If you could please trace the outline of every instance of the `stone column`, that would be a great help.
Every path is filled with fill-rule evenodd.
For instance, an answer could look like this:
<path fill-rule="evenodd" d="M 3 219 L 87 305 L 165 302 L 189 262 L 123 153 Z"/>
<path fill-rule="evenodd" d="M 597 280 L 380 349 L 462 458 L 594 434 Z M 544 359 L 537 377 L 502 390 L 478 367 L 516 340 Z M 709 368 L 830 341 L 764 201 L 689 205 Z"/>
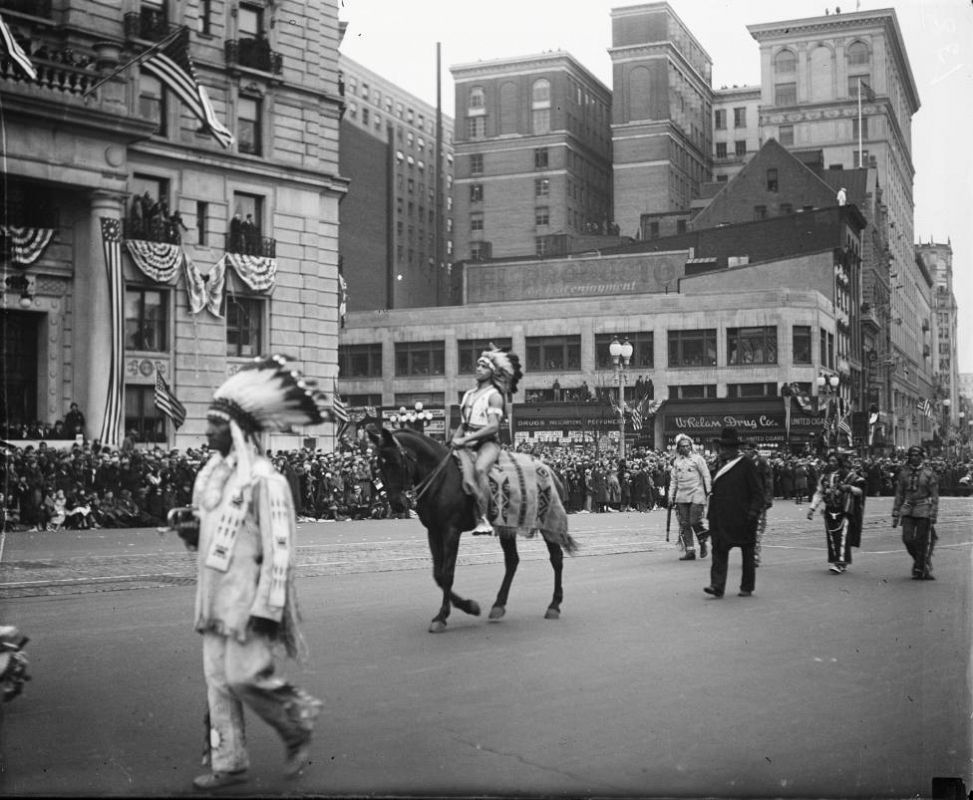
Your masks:
<path fill-rule="evenodd" d="M 86 418 L 86 434 L 89 439 L 99 438 L 107 405 L 110 374 L 111 342 L 111 311 L 109 301 L 109 286 L 101 235 L 101 217 L 124 218 L 124 196 L 102 190 L 95 190 L 90 193 L 90 212 L 86 224 L 76 225 L 73 304 L 74 395 Z M 117 447 L 118 442 L 103 442 Z"/>

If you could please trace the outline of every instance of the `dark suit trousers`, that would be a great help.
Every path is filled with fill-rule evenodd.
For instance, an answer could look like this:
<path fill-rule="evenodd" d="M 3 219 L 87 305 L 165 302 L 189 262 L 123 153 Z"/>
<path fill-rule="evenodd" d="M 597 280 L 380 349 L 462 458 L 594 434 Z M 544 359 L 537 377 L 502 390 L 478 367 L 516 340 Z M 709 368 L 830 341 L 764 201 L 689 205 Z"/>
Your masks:
<path fill-rule="evenodd" d="M 739 547 L 742 554 L 742 577 L 740 587 L 741 591 L 755 591 L 755 544 L 736 545 L 730 544 L 721 538 L 714 537 L 712 543 L 712 555 L 710 584 L 717 589 L 718 593 L 723 594 L 726 586 L 728 570 L 729 552 L 734 547 Z"/>

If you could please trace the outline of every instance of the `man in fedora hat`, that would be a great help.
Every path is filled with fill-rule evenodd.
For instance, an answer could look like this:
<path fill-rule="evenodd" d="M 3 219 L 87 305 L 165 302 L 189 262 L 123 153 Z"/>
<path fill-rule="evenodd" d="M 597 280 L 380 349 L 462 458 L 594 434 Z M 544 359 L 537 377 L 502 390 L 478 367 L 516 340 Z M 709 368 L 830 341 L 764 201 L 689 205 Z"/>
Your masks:
<path fill-rule="evenodd" d="M 727 579 L 729 551 L 733 547 L 741 547 L 743 567 L 739 596 L 750 597 L 755 589 L 755 552 L 757 523 L 765 502 L 764 490 L 755 465 L 740 452 L 742 443 L 736 428 L 725 427 L 718 441 L 720 450 L 719 467 L 713 479 L 708 516 L 709 529 L 712 542 L 712 555 L 710 584 L 703 591 L 717 599 L 723 596 Z"/>

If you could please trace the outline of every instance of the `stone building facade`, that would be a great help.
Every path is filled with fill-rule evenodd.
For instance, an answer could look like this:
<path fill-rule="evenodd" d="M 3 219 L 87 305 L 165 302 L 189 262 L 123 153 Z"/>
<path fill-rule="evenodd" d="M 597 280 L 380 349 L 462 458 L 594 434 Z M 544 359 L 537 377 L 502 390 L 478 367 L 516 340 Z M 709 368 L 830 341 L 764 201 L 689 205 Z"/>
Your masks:
<path fill-rule="evenodd" d="M 200 444 L 205 428 L 205 409 L 215 387 L 253 355 L 282 351 L 329 388 L 336 371 L 337 326 L 338 204 L 347 187 L 338 170 L 338 3 L 330 0 L 244 2 L 67 0 L 57 3 L 4 3 L 3 19 L 23 43 L 38 72 L 37 82 L 6 69 L 1 76 L 6 135 L 6 226 L 53 232 L 49 245 L 28 264 L 6 263 L 4 276 L 25 275 L 30 281 L 29 301 L 13 307 L 9 291 L 5 295 L 5 338 L 4 367 L 7 422 L 61 419 L 73 400 L 87 417 L 87 436 L 117 445 L 125 431 L 135 431 L 137 440 L 178 447 Z M 218 118 L 235 137 L 226 150 L 149 70 L 135 66 L 109 78 L 114 68 L 152 47 L 181 25 L 190 28 L 189 54 Z M 177 431 L 152 403 L 158 374 L 188 409 L 186 423 Z M 101 219 L 117 220 L 122 237 L 120 286 L 110 285 Z M 171 278 L 150 277 L 144 268 L 164 250 L 172 260 Z M 189 278 L 201 283 L 205 308 L 192 313 Z M 241 278 L 255 264 L 266 272 L 255 290 Z M 154 208 L 151 223 L 133 201 L 147 194 Z M 144 253 L 138 269 L 128 242 Z M 121 383 L 121 396 L 113 396 L 107 387 Z M 109 80 L 84 97 L 101 77 Z"/>

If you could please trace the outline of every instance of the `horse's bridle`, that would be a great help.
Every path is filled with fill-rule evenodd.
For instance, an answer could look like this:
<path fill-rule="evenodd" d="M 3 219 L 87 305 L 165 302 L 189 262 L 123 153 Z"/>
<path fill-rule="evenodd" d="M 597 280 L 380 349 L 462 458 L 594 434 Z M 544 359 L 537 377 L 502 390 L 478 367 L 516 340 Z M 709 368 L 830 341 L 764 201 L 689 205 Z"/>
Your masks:
<path fill-rule="evenodd" d="M 393 434 L 392 438 L 396 445 L 400 458 L 399 468 L 401 473 L 404 490 L 410 486 L 415 490 L 415 498 L 417 502 L 430 487 L 432 483 L 445 467 L 453 454 L 448 450 L 445 456 L 428 476 L 417 484 L 413 482 L 418 463 L 412 453 L 405 449 Z"/>

